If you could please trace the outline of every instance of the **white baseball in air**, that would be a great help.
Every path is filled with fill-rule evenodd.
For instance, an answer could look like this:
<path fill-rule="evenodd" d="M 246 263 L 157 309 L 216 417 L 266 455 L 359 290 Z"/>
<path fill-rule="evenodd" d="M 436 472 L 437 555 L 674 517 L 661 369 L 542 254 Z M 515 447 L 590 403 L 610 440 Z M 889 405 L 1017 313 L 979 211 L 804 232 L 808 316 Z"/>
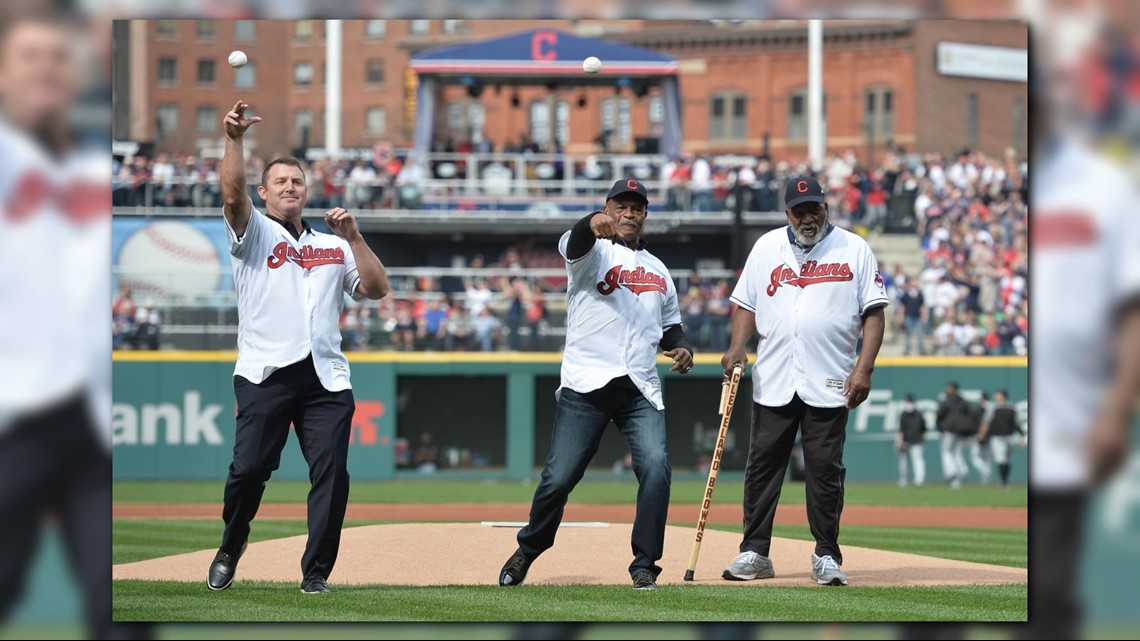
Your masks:
<path fill-rule="evenodd" d="M 229 54 L 228 61 L 231 66 L 235 68 L 239 68 L 247 64 L 248 58 L 244 51 L 236 50 Z"/>
<path fill-rule="evenodd" d="M 598 57 L 590 56 L 583 61 L 582 67 L 584 72 L 591 75 L 599 73 L 603 64 Z"/>

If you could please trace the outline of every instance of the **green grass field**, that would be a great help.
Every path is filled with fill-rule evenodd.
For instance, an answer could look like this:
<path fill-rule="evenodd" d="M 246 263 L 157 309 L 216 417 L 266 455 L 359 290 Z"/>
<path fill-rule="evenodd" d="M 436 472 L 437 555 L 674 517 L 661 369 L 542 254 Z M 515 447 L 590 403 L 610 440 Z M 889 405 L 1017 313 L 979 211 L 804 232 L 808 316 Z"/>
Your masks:
<path fill-rule="evenodd" d="M 713 620 L 847 621 L 926 620 L 1025 621 L 1027 592 L 1025 585 L 830 589 L 811 587 L 774 589 L 708 586 L 665 586 L 650 592 L 637 592 L 625 586 L 525 586 L 515 589 L 484 586 L 409 587 L 389 586 L 340 586 L 333 595 L 303 596 L 295 585 L 243 582 L 239 588 L 212 594 L 199 584 L 131 581 L 114 583 L 115 617 L 119 620 L 320 621 L 452 620 L 487 621 L 547 620 L 552 621 L 690 621 Z"/>
<path fill-rule="evenodd" d="M 113 614 L 116 620 L 186 621 L 658 621 L 745 620 L 768 621 L 1025 621 L 1027 614 L 1027 585 L 828 588 L 806 587 L 666 586 L 652 593 L 636 592 L 625 586 L 529 586 L 509 590 L 491 586 L 412 587 L 404 586 L 334 586 L 335 594 L 315 597 L 299 594 L 298 585 L 248 582 L 223 593 L 210 593 L 204 585 L 166 582 L 115 581 Z M 1026 530 L 844 526 L 841 539 L 844 544 L 1016 567 L 1026 567 Z M 528 503 L 535 487 L 532 483 L 436 480 L 355 483 L 352 492 L 352 502 L 409 503 Z M 220 536 L 221 519 L 165 520 L 119 520 L 114 523 L 113 559 L 119 564 L 215 547 Z M 972 487 L 954 491 L 940 485 L 903 489 L 887 484 L 850 484 L 845 502 L 857 505 L 995 506 L 1025 507 L 1025 487 L 1006 490 Z M 220 500 L 221 482 L 115 483 L 116 503 L 215 503 Z M 570 501 L 595 504 L 626 504 L 634 501 L 636 482 L 589 480 L 578 486 Z M 252 542 L 306 534 L 306 524 L 300 520 L 263 520 L 253 523 Z M 308 484 L 304 482 L 275 481 L 268 484 L 266 502 L 303 503 Z M 703 492 L 704 481 L 676 481 L 673 487 L 673 504 L 694 504 Z M 735 480 L 718 486 L 716 502 L 741 502 L 742 484 Z M 808 526 L 777 525 L 774 535 L 810 541 Z M 805 491 L 802 483 L 786 483 L 781 502 L 803 504 Z M 692 632 L 680 630 L 657 638 L 694 638 Z M 740 531 L 739 526 L 716 526 L 719 530 Z M 356 520 L 345 527 L 375 524 Z M 489 637 L 510 633 L 507 627 Z"/>
<path fill-rule="evenodd" d="M 355 503 L 530 503 L 535 487 L 534 482 L 425 480 L 353 481 L 350 500 Z M 844 502 L 849 505 L 895 505 L 993 507 L 1026 507 L 1027 501 L 1026 486 L 1014 487 L 1007 491 L 992 487 L 967 486 L 957 490 L 941 485 L 933 484 L 918 488 L 901 488 L 893 484 L 848 484 Z M 114 484 L 114 502 L 119 503 L 221 503 L 223 485 L 221 481 L 150 482 L 120 481 Z M 633 479 L 626 481 L 585 480 L 573 491 L 571 502 L 584 504 L 633 504 L 638 485 Z M 304 503 L 309 487 L 307 481 L 270 480 L 263 501 L 269 503 Z M 705 481 L 673 481 L 672 502 L 676 504 L 697 504 L 704 493 Z M 743 480 L 727 475 L 718 479 L 715 497 L 717 503 L 741 503 L 743 498 Z M 804 484 L 788 482 L 784 486 L 781 503 L 803 504 L 805 495 Z"/>

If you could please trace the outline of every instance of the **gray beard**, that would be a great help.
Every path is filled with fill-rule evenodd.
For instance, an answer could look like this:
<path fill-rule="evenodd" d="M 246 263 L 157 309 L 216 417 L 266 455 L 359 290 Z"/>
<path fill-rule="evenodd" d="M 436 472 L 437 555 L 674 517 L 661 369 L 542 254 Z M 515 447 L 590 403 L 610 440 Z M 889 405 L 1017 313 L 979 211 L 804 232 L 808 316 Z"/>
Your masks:
<path fill-rule="evenodd" d="M 804 247 L 812 247 L 821 240 L 828 225 L 828 220 L 826 217 L 817 228 L 817 232 L 814 237 L 808 238 L 802 235 L 799 229 L 793 225 L 792 230 L 793 236 L 797 243 L 798 244 Z"/>

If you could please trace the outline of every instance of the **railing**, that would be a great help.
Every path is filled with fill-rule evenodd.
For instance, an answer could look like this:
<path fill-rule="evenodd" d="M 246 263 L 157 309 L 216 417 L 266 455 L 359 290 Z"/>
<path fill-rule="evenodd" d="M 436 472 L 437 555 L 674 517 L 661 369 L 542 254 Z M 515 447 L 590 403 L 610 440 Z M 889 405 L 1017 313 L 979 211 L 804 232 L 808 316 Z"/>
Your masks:
<path fill-rule="evenodd" d="M 661 175 L 668 158 L 661 155 L 612 154 L 578 155 L 531 153 L 430 153 L 417 169 L 370 179 L 355 179 L 350 176 L 352 165 L 343 160 L 336 177 L 318 182 L 311 175 L 319 160 L 310 169 L 310 202 L 314 207 L 327 206 L 360 207 L 369 203 L 380 209 L 438 209 L 442 210 L 487 209 L 528 211 L 534 207 L 558 210 L 562 206 L 580 209 L 583 204 L 600 205 L 615 180 L 629 177 L 641 181 L 647 189 L 652 207 L 660 211 L 717 211 L 731 208 L 731 198 L 716 198 L 701 192 L 695 198 L 689 184 L 674 183 Z M 131 176 L 129 170 L 113 177 L 114 204 L 119 207 L 220 207 L 220 190 L 214 165 L 198 165 L 190 173 L 159 178 Z M 746 209 L 756 211 L 776 209 L 779 180 L 751 186 Z M 753 157 L 723 156 L 711 160 L 719 166 L 733 168 L 756 163 Z M 723 192 L 732 188 L 724 176 L 715 175 L 709 188 Z M 247 178 L 252 198 L 261 176 L 250 174 Z"/>

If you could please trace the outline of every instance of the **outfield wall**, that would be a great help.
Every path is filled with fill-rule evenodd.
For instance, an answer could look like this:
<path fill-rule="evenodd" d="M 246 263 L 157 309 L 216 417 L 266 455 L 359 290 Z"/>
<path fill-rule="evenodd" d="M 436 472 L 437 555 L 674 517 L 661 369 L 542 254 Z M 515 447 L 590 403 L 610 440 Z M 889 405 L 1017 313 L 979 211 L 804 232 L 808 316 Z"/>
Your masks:
<path fill-rule="evenodd" d="M 428 432 L 441 458 L 440 475 L 479 478 L 535 478 L 548 449 L 560 363 L 559 354 L 370 353 L 350 355 L 356 407 L 349 467 L 355 479 L 389 479 L 422 474 L 408 467 L 401 443 L 413 454 Z M 114 359 L 114 473 L 116 479 L 224 479 L 232 452 L 235 404 L 232 386 L 233 352 L 118 352 Z M 1024 421 L 1027 417 L 1027 379 L 1025 358 L 879 358 L 869 399 L 850 416 L 845 459 L 849 481 L 894 481 L 898 463 L 892 447 L 901 399 L 913 392 L 932 430 L 937 400 L 948 380 L 958 381 L 966 398 L 974 399 L 983 391 L 1007 388 Z M 660 368 L 665 399 L 670 457 L 675 476 L 702 476 L 716 436 L 721 374 L 718 356 L 704 354 L 686 377 L 670 373 L 663 358 Z M 742 470 L 747 451 L 751 403 L 738 401 L 726 443 L 723 470 Z M 606 475 L 625 456 L 625 445 L 616 429 L 609 429 L 594 462 L 595 475 Z M 306 479 L 308 472 L 292 435 L 275 478 Z M 930 433 L 926 453 L 929 480 L 941 479 L 936 433 Z M 1026 477 L 1026 450 L 1015 451 L 1014 479 L 1022 483 Z"/>

